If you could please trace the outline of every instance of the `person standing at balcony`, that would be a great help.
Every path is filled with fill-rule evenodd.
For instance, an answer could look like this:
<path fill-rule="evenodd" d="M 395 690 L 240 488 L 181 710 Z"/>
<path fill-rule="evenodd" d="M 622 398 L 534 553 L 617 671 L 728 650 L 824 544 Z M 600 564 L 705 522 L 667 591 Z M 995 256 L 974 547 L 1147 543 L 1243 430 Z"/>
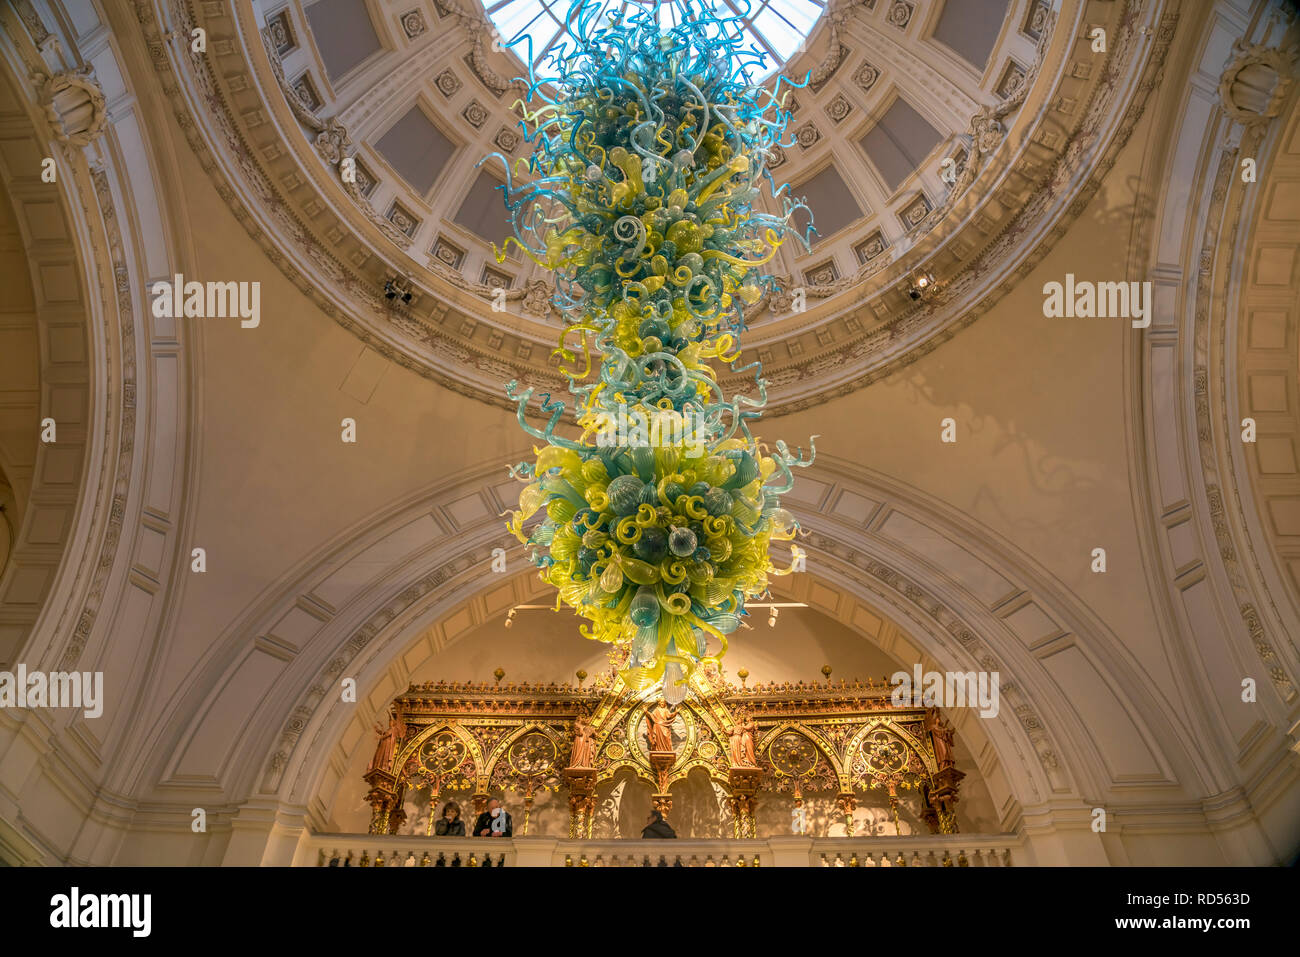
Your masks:
<path fill-rule="evenodd" d="M 512 824 L 510 815 L 501 805 L 499 799 L 493 798 L 488 803 L 488 809 L 477 817 L 473 831 L 473 837 L 512 837 Z"/>
<path fill-rule="evenodd" d="M 641 839 L 675 839 L 677 836 L 674 830 L 665 819 L 660 811 L 656 809 L 649 814 L 647 826 L 642 831 Z"/>
<path fill-rule="evenodd" d="M 443 816 L 436 821 L 434 831 L 435 835 L 440 836 L 461 837 L 465 836 L 465 825 L 461 819 L 459 805 L 455 802 L 449 801 L 444 805 Z"/>

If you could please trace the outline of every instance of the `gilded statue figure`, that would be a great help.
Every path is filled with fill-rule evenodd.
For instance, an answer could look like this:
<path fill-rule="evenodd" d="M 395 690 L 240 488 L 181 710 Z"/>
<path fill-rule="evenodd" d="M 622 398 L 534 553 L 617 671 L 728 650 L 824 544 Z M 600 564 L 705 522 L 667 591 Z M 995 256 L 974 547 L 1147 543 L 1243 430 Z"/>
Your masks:
<path fill-rule="evenodd" d="M 661 699 L 654 708 L 646 712 L 647 729 L 646 734 L 649 750 L 653 752 L 674 752 L 672 741 L 671 728 L 677 716 L 677 711 L 669 707 L 665 701 Z"/>
<path fill-rule="evenodd" d="M 366 772 L 377 770 L 389 771 L 396 751 L 397 744 L 406 735 L 406 726 L 396 711 L 392 711 L 387 729 L 377 724 L 373 727 L 379 737 L 374 755 Z"/>
<path fill-rule="evenodd" d="M 730 736 L 730 753 L 732 765 L 736 767 L 756 767 L 755 737 L 756 727 L 751 717 L 746 714 L 733 726 Z"/>
<path fill-rule="evenodd" d="M 573 740 L 569 768 L 591 768 L 594 756 L 594 730 L 589 720 L 584 716 L 579 715 L 575 720 L 573 730 Z"/>
<path fill-rule="evenodd" d="M 941 715 L 937 709 L 929 709 L 926 714 L 925 725 L 926 730 L 931 734 L 937 764 L 941 768 L 954 764 L 953 745 L 954 730 Z"/>
<path fill-rule="evenodd" d="M 756 726 L 750 714 L 744 714 L 740 725 L 741 733 L 741 751 L 745 765 L 752 767 L 757 766 L 755 742 L 756 734 Z"/>

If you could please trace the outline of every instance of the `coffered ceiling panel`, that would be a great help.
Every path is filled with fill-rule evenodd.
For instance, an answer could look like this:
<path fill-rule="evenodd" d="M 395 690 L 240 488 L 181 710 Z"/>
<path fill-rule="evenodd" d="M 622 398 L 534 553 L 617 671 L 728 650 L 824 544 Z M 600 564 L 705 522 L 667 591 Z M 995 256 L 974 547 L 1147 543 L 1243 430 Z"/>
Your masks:
<path fill-rule="evenodd" d="M 467 228 L 484 240 L 499 245 L 510 231 L 501 189 L 502 182 L 485 169 L 480 171 L 456 213 L 455 222 Z"/>
<path fill-rule="evenodd" d="M 804 197 L 811 212 L 819 237 L 827 237 L 855 222 L 863 215 L 863 210 L 849 189 L 836 167 L 830 166 L 794 187 L 791 193 Z M 807 217 L 805 213 L 796 220 L 801 231 L 805 225 Z"/>
<path fill-rule="evenodd" d="M 332 81 L 343 76 L 382 47 L 363 0 L 318 0 L 305 10 L 318 50 Z"/>
<path fill-rule="evenodd" d="M 455 150 L 455 146 L 429 119 L 420 107 L 414 106 L 376 142 L 376 148 L 394 169 L 422 196 L 427 194 Z"/>
<path fill-rule="evenodd" d="M 900 96 L 888 109 L 881 118 L 860 140 L 861 146 L 868 155 L 892 193 L 900 186 L 942 139 L 942 135 Z"/>
<path fill-rule="evenodd" d="M 946 45 L 982 73 L 998 40 L 1010 0 L 947 0 L 941 12 L 932 38 Z"/>

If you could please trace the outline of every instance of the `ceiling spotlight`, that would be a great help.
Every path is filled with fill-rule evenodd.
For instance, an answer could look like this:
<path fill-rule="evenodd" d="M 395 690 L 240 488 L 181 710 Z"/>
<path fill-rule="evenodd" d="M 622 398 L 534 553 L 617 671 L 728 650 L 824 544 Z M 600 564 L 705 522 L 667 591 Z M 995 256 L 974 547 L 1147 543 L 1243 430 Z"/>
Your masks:
<path fill-rule="evenodd" d="M 913 275 L 908 295 L 914 302 L 922 299 L 932 291 L 935 285 L 935 280 L 932 274 L 924 271 Z"/>

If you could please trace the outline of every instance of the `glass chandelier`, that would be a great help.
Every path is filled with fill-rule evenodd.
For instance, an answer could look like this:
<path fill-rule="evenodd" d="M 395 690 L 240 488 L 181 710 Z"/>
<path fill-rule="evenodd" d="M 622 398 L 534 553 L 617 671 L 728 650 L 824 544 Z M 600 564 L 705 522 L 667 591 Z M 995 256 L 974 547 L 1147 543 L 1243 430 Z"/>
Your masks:
<path fill-rule="evenodd" d="M 601 0 L 577 0 L 567 20 L 567 36 L 547 58 L 552 74 L 541 78 L 530 68 L 530 101 L 521 125 L 534 146 L 523 182 L 515 183 L 507 164 L 506 204 L 517 245 L 555 275 L 555 302 L 567 322 L 556 349 L 574 401 L 578 437 L 556 434 L 567 404 L 541 394 L 542 430 L 525 420 L 533 389 L 507 385 L 521 428 L 540 441 L 535 458 L 510 470 L 525 484 L 508 523 L 563 604 L 590 621 L 581 634 L 627 650 L 624 682 L 638 691 L 657 687 L 671 704 L 683 699 L 692 670 L 722 656 L 751 599 L 767 592 L 769 575 L 789 574 L 768 556 L 771 540 L 792 540 L 799 525 L 779 501 L 793 486 L 792 468 L 813 462 L 779 440 L 771 449 L 750 433 L 768 398 L 759 363 L 740 364 L 739 339 L 746 309 L 776 287 L 774 278 L 758 273 L 789 235 L 808 245 L 791 224 L 793 212 L 807 207 L 774 184 L 765 162 L 786 129 L 781 76 L 770 91 L 750 79 L 761 74 L 764 53 L 744 43 L 742 17 L 722 17 L 690 0 L 672 0 L 677 16 L 663 18 L 657 1 L 626 15 L 605 13 Z M 754 395 L 724 396 L 714 364 L 753 376 Z M 765 179 L 778 215 L 753 208 Z"/>

